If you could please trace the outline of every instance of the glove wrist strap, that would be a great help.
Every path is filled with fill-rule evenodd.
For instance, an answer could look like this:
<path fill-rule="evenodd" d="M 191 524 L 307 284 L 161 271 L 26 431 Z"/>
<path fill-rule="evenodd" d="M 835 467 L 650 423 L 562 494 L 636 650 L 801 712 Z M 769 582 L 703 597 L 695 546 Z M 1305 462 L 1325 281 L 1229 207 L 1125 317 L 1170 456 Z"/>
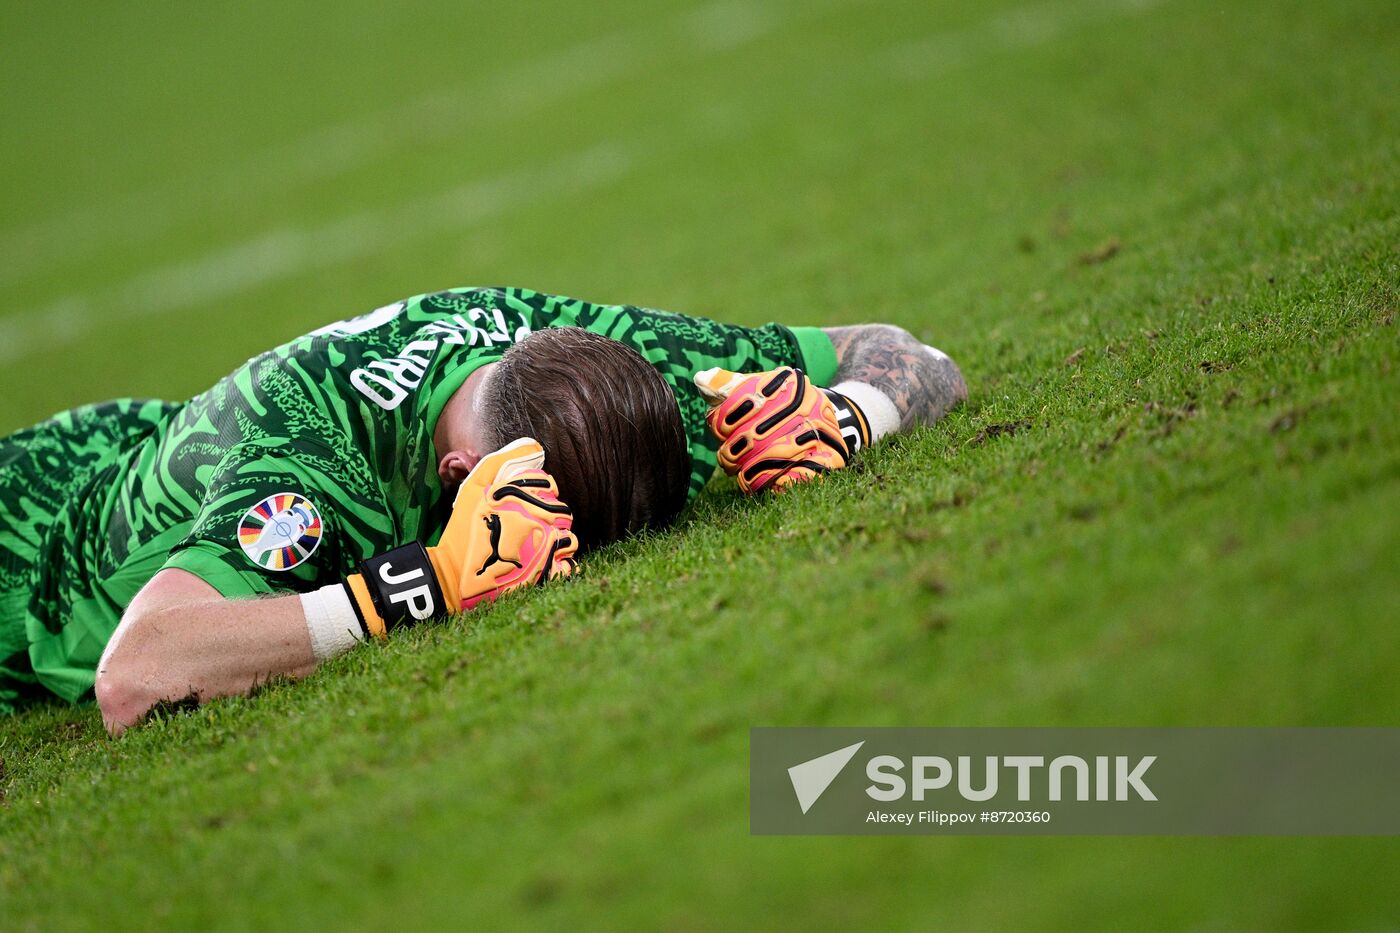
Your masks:
<path fill-rule="evenodd" d="M 848 461 L 859 451 L 872 443 L 871 431 L 868 419 L 859 405 L 846 395 L 831 388 L 825 388 L 821 390 L 830 401 L 833 407 L 841 437 L 847 448 L 846 457 Z"/>
<path fill-rule="evenodd" d="M 381 640 L 385 638 L 387 633 L 384 620 L 375 607 L 363 574 L 356 573 L 349 576 L 340 585 L 349 596 L 351 604 L 363 634 L 367 637 L 371 637 Z"/>
<path fill-rule="evenodd" d="M 362 561 L 359 573 L 348 578 L 346 584 L 351 591 L 367 633 L 382 639 L 396 628 L 446 614 L 447 609 L 436 574 L 426 549 L 417 541 Z"/>
<path fill-rule="evenodd" d="M 828 395 L 834 407 L 842 436 L 852 454 L 879 441 L 883 437 L 898 430 L 900 420 L 897 407 L 884 392 L 869 384 L 849 381 L 821 390 Z"/>

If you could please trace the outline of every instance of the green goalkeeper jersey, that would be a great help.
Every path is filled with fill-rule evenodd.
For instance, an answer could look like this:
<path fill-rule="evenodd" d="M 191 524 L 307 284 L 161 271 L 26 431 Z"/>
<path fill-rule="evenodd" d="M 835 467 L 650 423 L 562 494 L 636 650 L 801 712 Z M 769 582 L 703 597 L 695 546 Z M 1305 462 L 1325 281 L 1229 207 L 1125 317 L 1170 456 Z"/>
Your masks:
<path fill-rule="evenodd" d="M 23 602 L 23 647 L 38 684 L 72 701 L 89 694 L 98 659 L 125 606 L 156 571 L 181 567 L 229 597 L 312 589 L 340 579 L 363 559 L 414 539 L 432 544 L 450 508 L 438 478 L 432 431 L 448 399 L 475 369 L 497 359 L 515 342 L 541 327 L 578 326 L 626 343 L 656 367 L 674 391 L 687 433 L 692 464 L 691 493 L 698 492 L 715 470 L 715 442 L 704 426 L 705 405 L 691 381 L 694 373 L 713 366 L 752 372 L 789 364 L 802 367 L 821 385 L 831 380 L 837 363 L 830 341 L 817 329 L 771 325 L 749 328 L 631 306 L 603 305 L 515 288 L 464 288 L 417 296 L 315 331 L 251 359 L 207 391 L 184 404 L 122 402 L 81 409 L 7 439 L 0 453 L 0 612 L 12 617 Z M 5 707 L 4 678 L 19 669 L 17 619 L 0 617 L 0 708 Z M 54 446 L 46 472 L 38 449 Z"/>

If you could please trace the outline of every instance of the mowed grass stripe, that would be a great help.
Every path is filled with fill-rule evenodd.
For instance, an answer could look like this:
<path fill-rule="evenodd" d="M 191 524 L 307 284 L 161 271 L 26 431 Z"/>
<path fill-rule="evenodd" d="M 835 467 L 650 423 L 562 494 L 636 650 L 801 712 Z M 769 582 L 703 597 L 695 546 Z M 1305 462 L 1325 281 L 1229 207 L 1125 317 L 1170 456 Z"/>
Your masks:
<path fill-rule="evenodd" d="M 275 198 L 290 190 L 371 165 L 387 166 L 406 148 L 461 136 L 478 123 L 495 120 L 529 120 L 538 112 L 617 83 L 636 79 L 662 65 L 661 52 L 678 48 L 696 57 L 725 52 L 843 5 L 846 0 L 827 0 L 821 3 L 752 5 L 732 0 L 716 2 L 623 28 L 532 59 L 508 62 L 504 69 L 471 69 L 460 86 L 438 89 L 338 124 L 316 128 L 253 153 L 231 154 L 223 164 L 201 164 L 198 172 L 179 178 L 162 178 L 143 191 L 39 220 L 24 218 L 22 226 L 0 235 L 0 253 L 10 258 L 0 268 L 0 288 L 55 266 L 69 267 L 118 239 L 127 245 L 150 242 L 197 213 L 206 197 Z"/>
<path fill-rule="evenodd" d="M 1394 839 L 750 839 L 746 829 L 747 727 L 753 724 L 1389 724 L 1400 704 L 1393 611 L 1400 483 L 1395 327 L 1400 181 L 1396 104 L 1374 90 L 1395 78 L 1400 29 L 1373 4 L 1218 7 L 1182 0 L 991 55 L 990 67 L 945 71 L 895 94 L 885 51 L 986 17 L 880 3 L 680 67 L 626 96 L 626 118 L 587 98 L 578 104 L 602 136 L 671 121 L 674 101 L 709 97 L 722 130 L 690 151 L 660 150 L 556 212 L 546 199 L 470 232 L 461 245 L 428 238 L 375 263 L 271 283 L 237 304 L 250 326 L 301 328 L 309 284 L 327 304 L 398 291 L 389 262 L 416 276 L 476 261 L 501 277 L 590 294 L 788 320 L 892 318 L 950 350 L 967 369 L 975 397 L 942 424 L 871 452 L 858 470 L 774 501 L 747 501 L 720 484 L 672 532 L 631 543 L 591 560 L 587 576 L 341 659 L 307 682 L 159 721 L 116 744 L 104 740 L 92 710 L 46 709 L 0 725 L 0 901 L 19 928 L 322 924 L 744 928 L 1386 928 L 1396 916 Z M 72 367 L 77 388 L 105 392 L 122 369 Z M 881 61 L 881 77 L 850 80 L 861 64 Z M 158 352 L 172 342 L 148 330 L 138 336 Z M 327 200 L 307 226 L 345 208 Z"/>
<path fill-rule="evenodd" d="M 506 212 L 551 196 L 565 196 L 620 177 L 643 154 L 675 155 L 693 138 L 714 146 L 717 133 L 737 143 L 764 121 L 778 101 L 768 101 L 718 125 L 681 112 L 671 126 L 650 128 L 645 138 L 601 141 L 585 151 L 551 158 L 545 165 L 514 167 L 508 174 L 479 180 L 378 211 L 364 211 L 309 228 L 281 228 L 179 263 L 143 272 L 111 287 L 68 294 L 0 318 L 0 361 L 15 362 L 78 340 L 102 340 L 105 328 L 132 326 L 147 317 L 163 315 L 233 298 L 283 279 L 349 263 L 379 251 L 388 234 L 399 244 L 456 233 Z M 398 110 L 381 112 L 356 123 L 330 128 L 241 163 L 226 181 L 245 196 L 250 179 L 280 188 L 345 168 L 348 162 L 382 160 L 391 150 L 373 151 L 387 140 L 421 144 L 462 130 L 461 100 L 477 96 L 437 92 Z M 886 57 L 906 72 L 922 61 L 922 79 L 930 66 L 960 67 L 1005 51 L 1052 41 L 1071 29 L 1099 25 L 1111 17 L 1146 12 L 1157 4 L 1146 0 L 1080 0 L 1056 6 L 1025 6 L 989 16 L 977 25 L 874 54 L 871 67 L 847 66 L 852 78 L 882 86 L 888 81 L 879 65 Z M 607 37 L 490 81 L 484 100 L 506 102 L 512 119 L 527 117 L 532 109 L 614 80 L 630 70 L 624 50 L 651 44 L 643 39 L 654 27 L 629 38 Z M 771 11 L 757 16 L 742 5 L 717 4 L 666 22 L 665 31 L 696 33 L 692 43 L 701 51 L 727 50 L 766 35 L 780 18 Z M 122 231 L 124 246 L 159 232 L 174 216 L 135 209 L 135 203 L 108 215 L 155 226 Z M 184 211 L 192 207 L 167 190 L 146 192 L 137 200 Z M 90 236 L 75 243 L 66 260 L 80 259 L 82 244 L 98 242 Z M 947 58 L 931 48 L 971 50 L 969 55 Z M 310 155 L 324 147 L 330 156 L 320 163 Z M 553 73 L 555 84 L 540 85 L 539 76 Z M 427 126 L 427 135 L 410 131 L 416 126 Z"/>

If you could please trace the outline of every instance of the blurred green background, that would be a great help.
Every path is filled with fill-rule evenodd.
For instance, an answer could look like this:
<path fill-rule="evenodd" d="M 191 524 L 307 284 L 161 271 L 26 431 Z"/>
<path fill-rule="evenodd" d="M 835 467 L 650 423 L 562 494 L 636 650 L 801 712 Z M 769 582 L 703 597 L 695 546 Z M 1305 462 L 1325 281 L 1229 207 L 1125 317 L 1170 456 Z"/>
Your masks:
<path fill-rule="evenodd" d="M 747 835 L 747 729 L 753 725 L 1398 725 L 1400 428 L 1395 417 L 1400 220 L 1400 8 L 1391 2 L 1132 0 L 608 3 L 591 4 L 5 4 L 0 11 L 0 432 L 79 403 L 123 394 L 186 398 L 267 346 L 404 296 L 447 286 L 504 284 L 758 323 L 893 322 L 954 355 L 973 388 L 970 403 L 941 423 L 871 452 L 860 469 L 774 502 L 747 502 L 721 483 L 670 533 L 609 550 L 579 580 L 340 658 L 308 681 L 168 718 L 109 742 L 93 708 L 50 707 L 0 723 L 0 928 L 515 925 L 679 928 L 1393 929 L 1400 920 L 1392 839 L 774 839 Z"/>

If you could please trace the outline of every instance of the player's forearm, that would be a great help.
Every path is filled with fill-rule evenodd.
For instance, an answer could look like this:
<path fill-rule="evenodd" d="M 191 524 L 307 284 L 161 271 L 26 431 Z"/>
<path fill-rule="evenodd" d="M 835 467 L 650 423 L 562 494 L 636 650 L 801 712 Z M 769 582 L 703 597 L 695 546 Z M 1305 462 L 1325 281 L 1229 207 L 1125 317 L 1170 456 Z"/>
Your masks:
<path fill-rule="evenodd" d="M 217 697 L 244 694 L 275 676 L 298 678 L 308 675 L 316 665 L 300 598 L 293 596 L 227 601 L 201 581 L 193 578 L 141 593 L 130 606 L 99 665 L 96 690 L 107 730 L 115 736 L 144 717 L 162 702 L 207 701 Z"/>
<path fill-rule="evenodd" d="M 945 355 L 926 346 L 904 330 L 891 325 L 869 324 L 824 329 L 835 347 L 838 363 L 835 385 L 850 382 L 867 384 L 879 390 L 892 401 L 898 414 L 900 430 L 934 422 L 967 397 L 967 386 L 957 365 Z"/>

